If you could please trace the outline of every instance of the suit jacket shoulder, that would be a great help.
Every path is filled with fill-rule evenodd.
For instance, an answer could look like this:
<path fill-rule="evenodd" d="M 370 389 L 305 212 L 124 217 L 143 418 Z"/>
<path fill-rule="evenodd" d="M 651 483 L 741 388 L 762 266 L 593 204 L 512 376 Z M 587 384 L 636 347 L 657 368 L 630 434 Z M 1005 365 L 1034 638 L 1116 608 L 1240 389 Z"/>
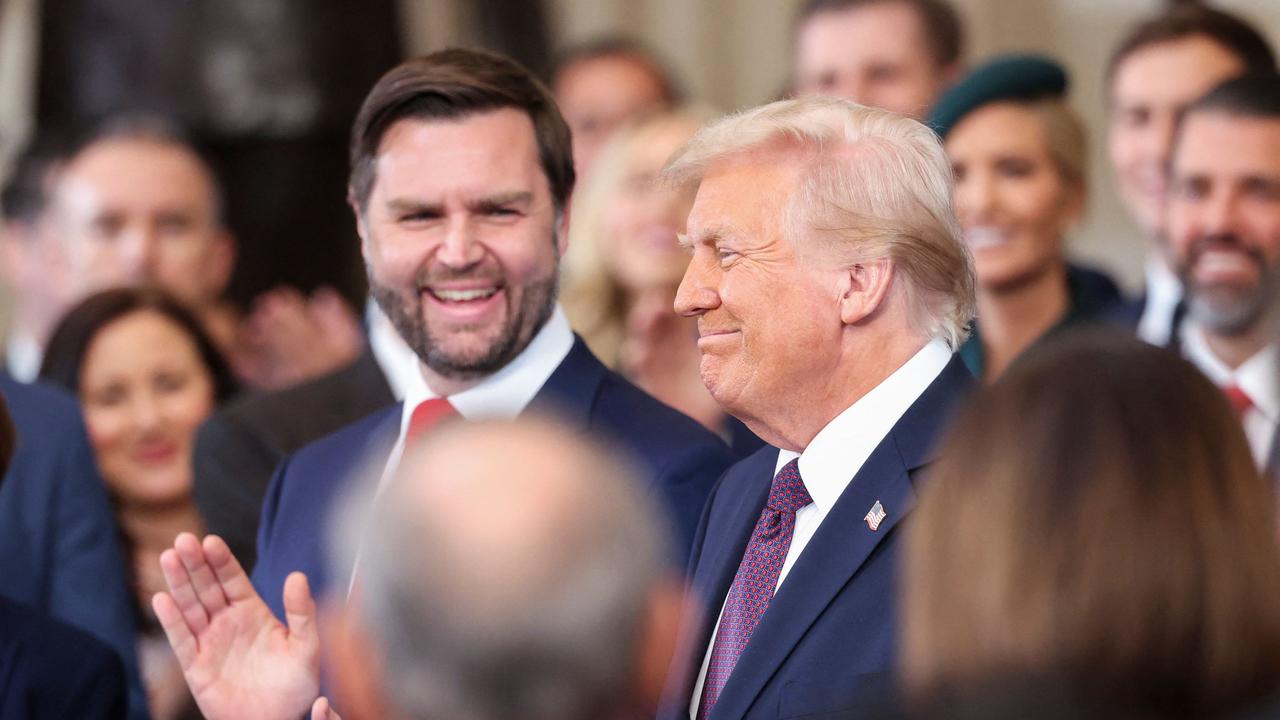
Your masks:
<path fill-rule="evenodd" d="M 193 494 L 210 532 L 222 536 L 245 567 L 251 569 L 256 561 L 256 538 L 263 500 L 272 474 L 284 457 L 309 443 L 394 403 L 394 397 L 371 352 L 366 351 L 355 363 L 332 374 L 295 387 L 274 392 L 255 394 L 237 399 L 211 416 L 198 430 L 194 454 Z"/>
<path fill-rule="evenodd" d="M 676 532 L 674 540 L 677 566 L 683 566 L 703 508 L 712 486 L 734 459 L 730 450 L 719 437 L 689 417 L 657 400 L 599 362 L 580 339 L 576 339 L 574 348 L 548 380 L 531 407 L 533 412 L 550 411 L 572 426 L 583 428 L 597 438 L 612 443 L 618 450 L 629 454 L 648 478 L 670 512 L 670 520 Z"/>
<path fill-rule="evenodd" d="M 399 433 L 402 406 L 398 403 L 309 444 L 283 461 L 273 476 L 263 504 L 258 536 L 258 562 L 253 572 L 254 585 L 278 617 L 284 618 L 281 594 L 285 578 L 294 570 L 307 573 L 314 594 L 321 595 L 329 584 L 323 542 L 332 507 L 357 473 L 369 467 L 381 470 Z"/>
<path fill-rule="evenodd" d="M 63 391 L 43 385 L 22 383 L 0 373 L 0 388 L 17 429 L 18 443 L 0 490 L 0 591 L 1 595 L 34 607 L 109 644 L 124 661 L 130 683 L 131 717 L 146 717 L 145 699 L 134 648 L 133 598 L 126 583 L 126 571 L 119 544 L 117 526 L 89 444 L 77 402 Z"/>

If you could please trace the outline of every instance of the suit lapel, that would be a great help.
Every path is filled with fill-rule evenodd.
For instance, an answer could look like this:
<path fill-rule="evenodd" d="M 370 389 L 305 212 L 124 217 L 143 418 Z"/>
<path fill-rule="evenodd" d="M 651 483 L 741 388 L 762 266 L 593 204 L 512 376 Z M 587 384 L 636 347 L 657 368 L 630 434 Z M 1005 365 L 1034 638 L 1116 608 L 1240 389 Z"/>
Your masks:
<path fill-rule="evenodd" d="M 973 386 L 973 380 L 956 354 L 936 380 L 928 387 L 863 464 L 813 536 L 772 601 L 730 677 L 712 713 L 713 718 L 742 718 L 758 695 L 829 604 L 847 586 L 864 563 L 914 506 L 916 495 L 909 472 L 926 464 L 936 455 L 935 441 L 956 402 Z M 886 515 L 875 530 L 863 519 L 878 501 Z M 744 539 L 733 562 L 735 570 L 745 547 Z M 752 527 L 760 509 L 758 505 L 750 520 Z"/>
<path fill-rule="evenodd" d="M 772 483 L 777 456 L 776 448 L 769 447 L 753 456 L 751 467 L 744 467 L 740 477 L 727 476 L 722 483 L 749 483 L 730 504 L 716 514 L 729 519 L 724 527 L 717 528 L 715 537 L 709 537 L 703 544 L 707 554 L 699 561 L 692 581 L 694 589 L 705 604 L 703 622 L 693 647 L 701 649 L 702 653 L 695 656 L 694 664 L 685 695 L 687 699 L 692 690 L 724 601 L 741 561 L 751 534 L 765 504 Z"/>
<path fill-rule="evenodd" d="M 580 337 L 575 334 L 574 343 L 569 353 L 547 380 L 522 414 L 548 415 L 568 425 L 585 431 L 590 425 L 591 411 L 603 380 L 608 370 L 590 351 Z"/>

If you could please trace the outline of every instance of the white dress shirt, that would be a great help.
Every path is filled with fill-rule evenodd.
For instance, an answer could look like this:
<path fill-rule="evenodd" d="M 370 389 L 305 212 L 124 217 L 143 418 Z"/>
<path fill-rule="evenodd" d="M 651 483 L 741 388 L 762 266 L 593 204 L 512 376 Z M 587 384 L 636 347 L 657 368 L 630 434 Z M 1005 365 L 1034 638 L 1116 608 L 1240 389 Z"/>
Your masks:
<path fill-rule="evenodd" d="M 467 390 L 448 396 L 449 402 L 461 417 L 467 420 L 500 419 L 513 419 L 524 410 L 572 349 L 574 336 L 563 310 L 558 304 L 551 317 L 525 349 L 504 367 Z M 396 470 L 403 455 L 406 437 L 413 411 L 424 401 L 439 397 L 427 384 L 415 360 L 415 372 L 406 378 L 399 432 L 380 477 L 379 488 L 385 487 Z M 348 590 L 354 585 L 359 558 L 358 550 Z M 377 357 L 377 346 L 374 342 L 374 325 L 370 324 L 371 345 Z"/>
<path fill-rule="evenodd" d="M 828 423 L 812 440 L 802 453 L 780 449 L 775 468 L 775 474 L 791 460 L 799 457 L 798 470 L 813 502 L 797 511 L 792 539 L 779 576 L 775 594 L 829 512 L 868 458 L 902 416 L 940 374 L 952 357 L 952 352 L 943 341 L 935 339 L 928 343 L 896 371 Z M 690 703 L 690 718 L 696 718 L 708 667 L 718 630 L 719 619 L 716 632 L 712 632 Z"/>
<path fill-rule="evenodd" d="M 1169 345 L 1174 315 L 1183 295 L 1183 288 L 1180 280 L 1161 257 L 1154 255 L 1148 258 L 1145 267 L 1145 303 L 1137 329 L 1138 337 L 1150 344 L 1164 348 Z"/>
<path fill-rule="evenodd" d="M 36 381 L 43 361 L 43 351 L 39 343 L 28 334 L 15 331 L 11 333 L 7 341 L 6 350 L 6 369 L 13 378 L 21 382 L 28 383 Z"/>
<path fill-rule="evenodd" d="M 563 310 L 557 305 L 551 317 L 525 349 L 504 367 L 467 390 L 448 396 L 449 402 L 461 417 L 468 420 L 497 419 L 513 419 L 521 413 L 572 349 L 574 336 Z M 396 468 L 403 453 L 405 438 L 413 411 L 424 401 L 439 397 L 428 386 L 420 371 L 409 377 L 404 397 L 399 435 L 384 471 L 384 482 Z"/>
<path fill-rule="evenodd" d="M 1264 348 L 1233 370 L 1221 361 L 1212 351 L 1198 326 L 1188 321 L 1183 323 L 1182 336 L 1182 349 L 1185 357 L 1215 384 L 1222 388 L 1232 385 L 1238 386 L 1252 402 L 1252 406 L 1243 414 L 1242 421 L 1252 454 L 1258 467 L 1265 470 L 1280 420 L 1280 355 L 1280 347 L 1275 342 Z"/>

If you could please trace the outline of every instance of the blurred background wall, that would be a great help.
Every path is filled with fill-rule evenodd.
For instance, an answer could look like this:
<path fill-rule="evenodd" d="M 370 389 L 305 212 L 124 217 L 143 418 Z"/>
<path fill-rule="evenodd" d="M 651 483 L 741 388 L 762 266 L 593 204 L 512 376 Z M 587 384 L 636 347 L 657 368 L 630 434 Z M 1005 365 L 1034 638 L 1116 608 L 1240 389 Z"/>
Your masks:
<path fill-rule="evenodd" d="M 454 44 L 481 44 L 507 51 L 542 71 L 555 48 L 603 34 L 624 33 L 638 37 L 667 57 L 691 96 L 724 111 L 766 102 L 776 96 L 786 76 L 791 16 L 799 0 L 541 0 L 398 0 L 403 44 L 407 52 L 419 53 Z M 1103 66 L 1116 40 L 1134 20 L 1163 6 L 1169 0 L 954 0 L 968 20 L 970 62 L 998 51 L 1031 50 L 1049 53 L 1064 61 L 1073 73 L 1072 101 L 1090 125 L 1093 163 L 1090 213 L 1074 239 L 1075 254 L 1106 266 L 1133 288 L 1139 279 L 1144 247 L 1115 197 L 1104 148 Z M 0 164 L 30 130 L 33 88 L 30 68 L 37 51 L 32 31 L 41 0 L 0 0 Z M 1221 0 L 1213 4 L 1251 19 L 1280 45 L 1280 0 Z"/>

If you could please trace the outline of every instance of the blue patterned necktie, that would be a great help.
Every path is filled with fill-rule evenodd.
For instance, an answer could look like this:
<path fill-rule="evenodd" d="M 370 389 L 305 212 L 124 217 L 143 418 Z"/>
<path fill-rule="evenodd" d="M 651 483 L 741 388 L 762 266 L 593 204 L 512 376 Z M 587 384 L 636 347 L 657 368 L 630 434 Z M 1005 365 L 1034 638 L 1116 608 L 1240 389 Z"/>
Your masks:
<path fill-rule="evenodd" d="M 796 511 L 813 502 L 798 473 L 798 458 L 790 461 L 775 476 L 767 502 L 756 524 L 727 596 L 707 671 L 697 718 L 703 720 L 708 717 L 735 666 L 770 603 L 792 540 L 796 518 Z"/>

